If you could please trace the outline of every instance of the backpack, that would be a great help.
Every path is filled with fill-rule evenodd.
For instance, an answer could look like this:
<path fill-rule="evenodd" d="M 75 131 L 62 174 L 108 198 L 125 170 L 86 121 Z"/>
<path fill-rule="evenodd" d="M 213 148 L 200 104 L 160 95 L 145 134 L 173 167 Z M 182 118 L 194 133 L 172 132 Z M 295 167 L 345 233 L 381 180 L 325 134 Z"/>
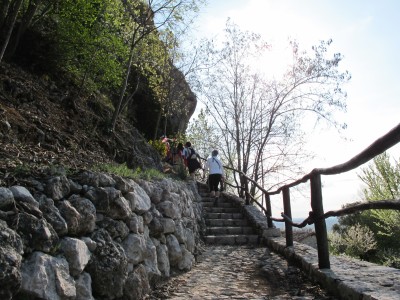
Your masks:
<path fill-rule="evenodd" d="M 189 148 L 190 150 L 190 156 L 189 154 L 190 158 L 191 159 L 197 159 L 197 154 L 193 148 Z"/>

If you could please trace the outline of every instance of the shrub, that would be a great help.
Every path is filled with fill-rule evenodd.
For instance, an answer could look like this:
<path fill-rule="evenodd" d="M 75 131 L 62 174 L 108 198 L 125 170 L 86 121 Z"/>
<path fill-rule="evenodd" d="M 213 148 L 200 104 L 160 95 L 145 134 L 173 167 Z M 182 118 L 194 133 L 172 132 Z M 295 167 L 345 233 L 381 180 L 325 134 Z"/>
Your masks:
<path fill-rule="evenodd" d="M 141 168 L 131 169 L 127 167 L 126 163 L 122 163 L 124 164 L 105 164 L 99 165 L 95 167 L 95 171 L 110 173 L 121 176 L 121 177 L 125 177 L 135 179 L 133 178 L 138 178 L 146 180 L 155 179 L 161 179 L 165 177 L 165 175 L 161 172 L 155 169 L 150 169 L 142 170 Z"/>
<path fill-rule="evenodd" d="M 160 140 L 150 140 L 149 143 L 160 155 L 162 158 L 166 157 L 167 153 L 167 147 L 165 143 L 164 143 Z"/>
<path fill-rule="evenodd" d="M 186 180 L 188 176 L 188 174 L 186 168 L 184 164 L 178 164 L 174 166 L 175 171 L 179 179 L 180 178 L 182 180 Z"/>
<path fill-rule="evenodd" d="M 337 255 L 344 254 L 346 249 L 346 246 L 342 237 L 341 234 L 336 231 L 333 231 L 328 234 L 329 246 L 329 250 L 332 254 Z"/>
<path fill-rule="evenodd" d="M 352 257 L 364 259 L 368 258 L 370 254 L 376 251 L 377 243 L 373 233 L 371 230 L 358 224 L 348 227 L 345 231 L 340 234 L 336 232 L 332 232 L 329 236 L 330 248 L 333 254 L 344 254 Z"/>
<path fill-rule="evenodd" d="M 380 251 L 378 255 L 378 259 L 380 263 L 386 266 L 395 268 L 400 269 L 400 254 L 399 250 L 389 249 L 385 249 L 381 251 Z"/>
<path fill-rule="evenodd" d="M 121 176 L 122 177 L 134 178 L 135 172 L 127 167 L 126 163 L 122 163 L 124 164 L 103 164 L 95 166 L 95 171 L 110 173 Z"/>
<path fill-rule="evenodd" d="M 136 168 L 138 169 L 135 169 L 133 174 L 133 178 L 138 178 L 146 180 L 156 179 L 160 179 L 165 178 L 165 174 L 155 169 L 151 169 L 141 170 L 140 168 Z"/>

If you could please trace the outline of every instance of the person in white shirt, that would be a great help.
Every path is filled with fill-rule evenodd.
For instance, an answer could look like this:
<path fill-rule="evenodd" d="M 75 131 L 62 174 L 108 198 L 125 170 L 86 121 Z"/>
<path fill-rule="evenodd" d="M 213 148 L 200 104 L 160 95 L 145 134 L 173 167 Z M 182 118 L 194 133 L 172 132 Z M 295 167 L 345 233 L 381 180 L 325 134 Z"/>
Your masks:
<path fill-rule="evenodd" d="M 222 164 L 219 158 L 218 157 L 218 150 L 213 150 L 210 157 L 207 160 L 205 168 L 205 171 L 209 171 L 208 182 L 209 183 L 210 195 L 211 197 L 215 197 L 214 203 L 216 206 L 219 196 L 219 189 L 218 187 L 221 181 L 224 180 L 224 169 Z"/>

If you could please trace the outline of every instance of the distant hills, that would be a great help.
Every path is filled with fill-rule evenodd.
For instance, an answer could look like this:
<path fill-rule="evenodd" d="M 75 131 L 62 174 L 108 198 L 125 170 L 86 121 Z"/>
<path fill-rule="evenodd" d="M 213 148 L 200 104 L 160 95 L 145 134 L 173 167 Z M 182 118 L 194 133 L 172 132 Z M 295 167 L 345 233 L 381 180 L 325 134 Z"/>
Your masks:
<path fill-rule="evenodd" d="M 326 219 L 326 224 L 328 232 L 332 230 L 333 225 L 338 223 L 338 218 L 336 217 L 330 217 Z M 284 229 L 285 227 L 285 223 L 283 222 L 273 222 L 273 223 L 277 228 Z M 295 223 L 301 223 L 306 218 L 294 218 L 293 221 Z M 303 229 L 314 229 L 314 225 L 308 225 Z M 298 230 L 299 228 L 294 227 L 294 230 Z"/>

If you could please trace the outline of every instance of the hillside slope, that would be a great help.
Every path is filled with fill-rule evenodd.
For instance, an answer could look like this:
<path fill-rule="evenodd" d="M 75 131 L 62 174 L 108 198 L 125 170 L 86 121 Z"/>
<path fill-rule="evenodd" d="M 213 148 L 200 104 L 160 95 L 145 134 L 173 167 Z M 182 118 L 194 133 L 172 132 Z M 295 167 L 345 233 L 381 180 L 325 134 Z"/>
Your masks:
<path fill-rule="evenodd" d="M 154 168 L 161 169 L 160 157 L 138 132 L 137 130 L 124 120 L 120 120 L 114 133 L 108 132 L 108 126 L 112 111 L 101 94 L 81 95 L 77 96 L 76 87 L 62 78 L 50 78 L 29 73 L 17 66 L 1 62 L 0 68 L 0 186 L 14 184 L 17 180 L 17 175 L 26 170 L 30 172 L 42 172 L 47 169 L 62 166 L 74 170 L 89 169 L 97 164 L 114 163 L 127 163 L 128 167 Z"/>

